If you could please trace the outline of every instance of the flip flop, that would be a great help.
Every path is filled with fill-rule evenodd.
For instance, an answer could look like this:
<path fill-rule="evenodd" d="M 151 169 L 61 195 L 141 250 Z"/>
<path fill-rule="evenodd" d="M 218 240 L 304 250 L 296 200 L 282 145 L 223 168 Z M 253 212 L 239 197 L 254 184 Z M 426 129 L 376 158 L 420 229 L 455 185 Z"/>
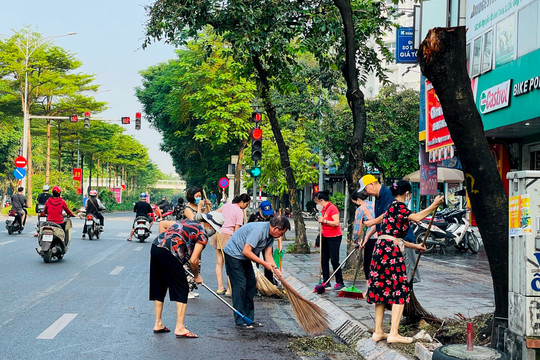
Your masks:
<path fill-rule="evenodd" d="M 244 329 L 250 329 L 248 330 L 254 329 L 255 324 L 249 325 L 248 326 L 245 322 L 244 324 L 236 324 L 237 327 Z"/>
<path fill-rule="evenodd" d="M 166 327 L 163 328 L 158 330 L 153 330 L 154 334 L 165 333 L 171 332 L 169 331 L 171 330 Z"/>
<path fill-rule="evenodd" d="M 187 333 L 178 335 L 179 334 L 175 334 L 176 336 L 176 338 L 198 338 L 198 335 L 195 334 L 189 331 Z"/>

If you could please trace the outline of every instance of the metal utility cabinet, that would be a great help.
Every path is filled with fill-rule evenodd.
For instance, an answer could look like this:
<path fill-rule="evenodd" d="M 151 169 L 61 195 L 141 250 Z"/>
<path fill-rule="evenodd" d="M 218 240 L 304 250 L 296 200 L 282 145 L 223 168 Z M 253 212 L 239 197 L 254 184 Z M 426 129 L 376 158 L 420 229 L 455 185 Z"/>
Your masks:
<path fill-rule="evenodd" d="M 536 359 L 536 349 L 540 347 L 540 171 L 517 171 L 506 174 L 509 182 L 509 294 L 508 314 L 509 329 L 505 337 L 505 348 L 511 359 L 520 360 Z"/>

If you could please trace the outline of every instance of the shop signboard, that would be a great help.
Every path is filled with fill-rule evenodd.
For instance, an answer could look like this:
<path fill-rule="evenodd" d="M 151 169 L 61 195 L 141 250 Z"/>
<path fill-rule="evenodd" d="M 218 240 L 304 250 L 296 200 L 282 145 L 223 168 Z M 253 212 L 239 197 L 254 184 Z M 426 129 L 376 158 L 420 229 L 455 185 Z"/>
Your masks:
<path fill-rule="evenodd" d="M 425 89 L 425 109 L 426 131 L 426 151 L 430 153 L 429 162 L 435 162 L 454 156 L 453 143 L 444 116 L 440 102 L 431 83 L 426 78 Z"/>

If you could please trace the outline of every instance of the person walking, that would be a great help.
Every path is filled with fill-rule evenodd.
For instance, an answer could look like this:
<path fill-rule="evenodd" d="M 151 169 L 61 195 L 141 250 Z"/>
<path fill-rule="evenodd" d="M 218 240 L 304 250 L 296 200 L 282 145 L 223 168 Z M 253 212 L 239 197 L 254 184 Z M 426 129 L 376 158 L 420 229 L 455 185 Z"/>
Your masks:
<path fill-rule="evenodd" d="M 155 322 L 153 330 L 154 334 L 171 332 L 163 323 L 162 318 L 163 305 L 165 296 L 168 290 L 170 301 L 176 302 L 177 320 L 174 332 L 177 338 L 197 338 L 198 336 L 185 328 L 185 319 L 189 289 L 187 278 L 184 266 L 188 264 L 196 282 L 201 285 L 203 281 L 199 271 L 199 258 L 208 241 L 209 237 L 220 230 L 223 223 L 223 217 L 221 213 L 213 212 L 206 214 L 202 214 L 201 222 L 186 220 L 177 222 L 160 234 L 153 242 L 151 247 L 150 270 L 150 280 L 149 299 L 154 302 Z"/>
<path fill-rule="evenodd" d="M 318 219 L 319 224 L 321 224 L 321 241 L 320 245 L 323 279 L 326 283 L 325 287 L 331 287 L 329 265 L 330 261 L 334 270 L 338 268 L 340 264 L 339 257 L 339 252 L 342 239 L 342 234 L 338 208 L 330 202 L 328 191 L 320 191 L 315 194 L 314 199 L 315 203 L 321 208 L 321 215 Z M 341 268 L 335 274 L 336 283 L 333 290 L 341 290 L 344 286 Z"/>
<path fill-rule="evenodd" d="M 369 268 L 374 247 L 376 240 L 376 236 L 372 235 L 369 239 L 363 237 L 365 225 L 365 221 L 373 220 L 374 216 L 374 211 L 372 202 L 366 200 L 367 194 L 364 192 L 359 193 L 358 191 L 352 194 L 351 197 L 352 202 L 358 206 L 355 212 L 355 219 L 353 229 L 353 239 L 354 243 L 364 250 L 363 259 L 363 267 L 366 283 L 369 277 Z M 369 231 L 369 228 L 365 231 Z"/>
<path fill-rule="evenodd" d="M 231 203 L 226 203 L 219 209 L 217 211 L 222 213 L 224 218 L 224 223 L 221 230 L 221 236 L 215 236 L 209 240 L 211 244 L 215 249 L 216 261 L 215 271 L 218 285 L 216 293 L 220 295 L 223 295 L 227 293 L 227 289 L 225 289 L 223 279 L 223 268 L 224 260 L 222 251 L 230 238 L 244 223 L 244 210 L 249 204 L 251 200 L 250 196 L 245 193 L 234 198 Z"/>
<path fill-rule="evenodd" d="M 403 252 L 406 247 L 420 251 L 425 251 L 425 246 L 403 240 L 412 222 L 421 221 L 444 201 L 443 196 L 437 196 L 432 204 L 427 208 L 415 214 L 404 204 L 410 200 L 412 189 L 409 182 L 401 180 L 392 186 L 391 193 L 395 198 L 391 203 L 383 217 L 371 261 L 366 299 L 368 303 L 375 304 L 375 330 L 371 338 L 376 342 L 385 339 L 390 343 L 411 343 L 414 339 L 399 335 L 398 330 L 405 303 L 409 301 L 409 282 L 407 278 L 405 262 Z M 383 330 L 384 311 L 386 306 L 391 306 L 392 310 L 390 333 L 386 334 Z"/>
<path fill-rule="evenodd" d="M 226 270 L 231 282 L 233 307 L 239 312 L 250 319 L 254 320 L 254 303 L 253 298 L 257 292 L 256 283 L 256 279 L 252 263 L 255 262 L 272 271 L 279 275 L 281 274 L 275 263 L 272 253 L 272 248 L 274 240 L 280 238 L 290 227 L 289 220 L 283 216 L 276 216 L 268 222 L 255 222 L 246 224 L 237 230 L 229 240 L 224 248 Z M 253 329 L 255 325 L 259 327 L 263 325 L 256 321 L 251 325 L 246 324 L 242 318 L 235 313 L 234 318 L 236 326 L 247 329 Z M 264 252 L 264 260 L 259 257 L 260 252 Z"/>

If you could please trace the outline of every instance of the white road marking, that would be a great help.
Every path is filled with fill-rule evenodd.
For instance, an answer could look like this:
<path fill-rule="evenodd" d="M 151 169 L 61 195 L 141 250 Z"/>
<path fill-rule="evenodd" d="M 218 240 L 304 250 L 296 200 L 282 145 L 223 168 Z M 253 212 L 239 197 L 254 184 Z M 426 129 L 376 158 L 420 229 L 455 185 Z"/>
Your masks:
<path fill-rule="evenodd" d="M 67 314 L 67 313 L 63 315 L 37 337 L 37 339 L 52 339 L 70 323 L 78 314 Z"/>
<path fill-rule="evenodd" d="M 14 240 L 9 240 L 11 241 L 0 242 L 0 245 L 5 245 L 16 241 Z"/>
<path fill-rule="evenodd" d="M 140 251 L 144 248 L 141 246 L 139 246 L 135 248 L 134 251 Z"/>
<path fill-rule="evenodd" d="M 118 275 L 124 268 L 124 266 L 117 266 L 114 270 L 109 273 L 109 275 Z"/>

